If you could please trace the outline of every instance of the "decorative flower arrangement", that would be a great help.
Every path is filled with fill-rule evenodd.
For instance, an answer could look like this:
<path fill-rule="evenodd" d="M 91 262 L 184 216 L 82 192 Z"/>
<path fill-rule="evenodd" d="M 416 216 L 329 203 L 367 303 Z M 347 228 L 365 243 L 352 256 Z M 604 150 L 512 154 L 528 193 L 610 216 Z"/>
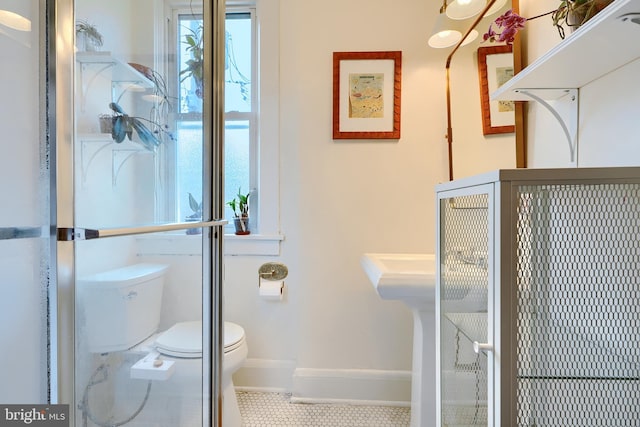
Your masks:
<path fill-rule="evenodd" d="M 525 22 L 545 16 L 551 15 L 553 24 L 557 29 L 561 39 L 565 39 L 565 26 L 574 29 L 582 25 L 612 2 L 614 0 L 562 0 L 557 8 L 546 13 L 529 18 L 525 18 L 510 10 L 497 18 L 490 25 L 488 30 L 483 36 L 483 41 L 496 42 L 503 42 L 507 44 L 512 44 L 518 31 L 525 28 Z"/>
<path fill-rule="evenodd" d="M 527 18 L 522 17 L 510 9 L 502 15 L 495 19 L 495 20 L 489 27 L 488 31 L 483 36 L 483 41 L 496 42 L 504 42 L 507 44 L 511 44 L 515 41 L 515 36 L 519 30 L 525 28 L 525 24 Z M 499 33 L 494 30 L 493 26 L 494 24 L 500 31 Z"/>

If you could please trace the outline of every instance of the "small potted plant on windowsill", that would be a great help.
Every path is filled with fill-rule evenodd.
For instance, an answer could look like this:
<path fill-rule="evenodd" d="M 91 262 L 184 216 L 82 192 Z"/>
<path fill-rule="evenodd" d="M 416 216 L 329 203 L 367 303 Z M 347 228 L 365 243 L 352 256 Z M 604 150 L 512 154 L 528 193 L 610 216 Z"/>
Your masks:
<path fill-rule="evenodd" d="M 241 194 L 241 189 L 239 188 L 237 195 L 234 199 L 226 203 L 233 211 L 234 215 L 235 235 L 246 235 L 250 234 L 249 225 L 249 216 L 248 212 L 249 206 L 249 193 L 245 194 Z"/>
<path fill-rule="evenodd" d="M 188 222 L 197 222 L 202 220 L 202 203 L 198 203 L 194 196 L 190 193 L 188 193 L 189 197 L 189 206 L 193 213 L 190 215 L 186 216 L 185 220 Z M 192 228 L 186 230 L 186 234 L 189 235 L 201 234 L 201 228 Z"/>

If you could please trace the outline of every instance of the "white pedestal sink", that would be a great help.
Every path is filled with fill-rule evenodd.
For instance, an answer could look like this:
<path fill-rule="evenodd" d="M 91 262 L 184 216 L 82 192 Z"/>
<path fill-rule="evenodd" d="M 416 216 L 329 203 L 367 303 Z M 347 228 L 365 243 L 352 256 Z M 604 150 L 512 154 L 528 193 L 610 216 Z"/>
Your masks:
<path fill-rule="evenodd" d="M 380 297 L 384 299 L 403 301 L 412 310 L 414 321 L 414 335 L 413 344 L 411 422 L 411 427 L 436 427 L 436 414 L 435 311 L 436 262 L 434 254 L 397 254 L 367 253 L 362 256 L 361 265 Z"/>

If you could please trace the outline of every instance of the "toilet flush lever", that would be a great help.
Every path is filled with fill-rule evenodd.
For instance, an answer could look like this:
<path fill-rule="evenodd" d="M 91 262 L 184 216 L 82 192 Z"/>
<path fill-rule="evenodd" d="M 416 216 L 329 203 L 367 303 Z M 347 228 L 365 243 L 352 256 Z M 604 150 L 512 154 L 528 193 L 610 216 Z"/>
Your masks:
<path fill-rule="evenodd" d="M 125 299 L 130 300 L 131 300 L 137 297 L 138 295 L 139 294 L 135 291 L 130 291 L 125 297 Z"/>
<path fill-rule="evenodd" d="M 475 353 L 480 353 L 480 351 L 493 351 L 493 347 L 492 344 L 488 343 L 479 343 L 478 341 L 474 341 L 473 344 L 473 349 Z"/>

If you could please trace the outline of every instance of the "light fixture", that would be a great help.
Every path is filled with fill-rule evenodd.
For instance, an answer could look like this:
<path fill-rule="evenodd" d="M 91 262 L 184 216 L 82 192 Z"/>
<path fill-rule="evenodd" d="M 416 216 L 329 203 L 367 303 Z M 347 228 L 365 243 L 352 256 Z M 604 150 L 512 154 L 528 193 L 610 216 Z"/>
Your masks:
<path fill-rule="evenodd" d="M 471 25 L 470 21 L 453 21 L 449 19 L 443 14 L 441 14 L 436 22 L 436 25 L 432 34 L 428 41 L 429 46 L 433 48 L 447 48 L 456 45 L 467 32 Z M 472 29 L 461 44 L 461 46 L 465 46 L 475 40 L 478 36 L 478 30 Z"/>
<path fill-rule="evenodd" d="M 465 20 L 470 18 L 476 15 L 482 11 L 486 7 L 487 1 L 485 0 L 454 0 L 447 6 L 446 11 L 447 16 L 451 19 L 456 20 Z"/>
<path fill-rule="evenodd" d="M 448 18 L 446 13 L 448 7 L 445 0 L 440 10 L 440 13 L 436 20 L 434 28 L 428 41 L 428 45 L 433 48 L 447 48 L 456 45 L 471 26 L 471 23 L 467 21 L 455 20 L 455 21 Z M 469 34 L 461 45 L 462 46 L 470 43 L 477 38 L 478 33 L 474 28 Z"/>
<path fill-rule="evenodd" d="M 31 31 L 31 21 L 16 13 L 5 10 L 0 9 L 0 24 L 6 26 L 15 30 L 27 32 L 27 31 Z"/>
<path fill-rule="evenodd" d="M 451 22 L 444 12 L 439 14 L 431 36 L 428 41 L 428 46 L 435 48 L 446 48 L 454 45 L 458 43 L 462 37 L 461 32 L 451 27 Z"/>
<path fill-rule="evenodd" d="M 492 6 L 489 9 L 483 16 L 483 17 L 487 17 L 496 13 L 501 10 L 504 6 L 506 4 L 507 0 L 496 0 Z"/>

